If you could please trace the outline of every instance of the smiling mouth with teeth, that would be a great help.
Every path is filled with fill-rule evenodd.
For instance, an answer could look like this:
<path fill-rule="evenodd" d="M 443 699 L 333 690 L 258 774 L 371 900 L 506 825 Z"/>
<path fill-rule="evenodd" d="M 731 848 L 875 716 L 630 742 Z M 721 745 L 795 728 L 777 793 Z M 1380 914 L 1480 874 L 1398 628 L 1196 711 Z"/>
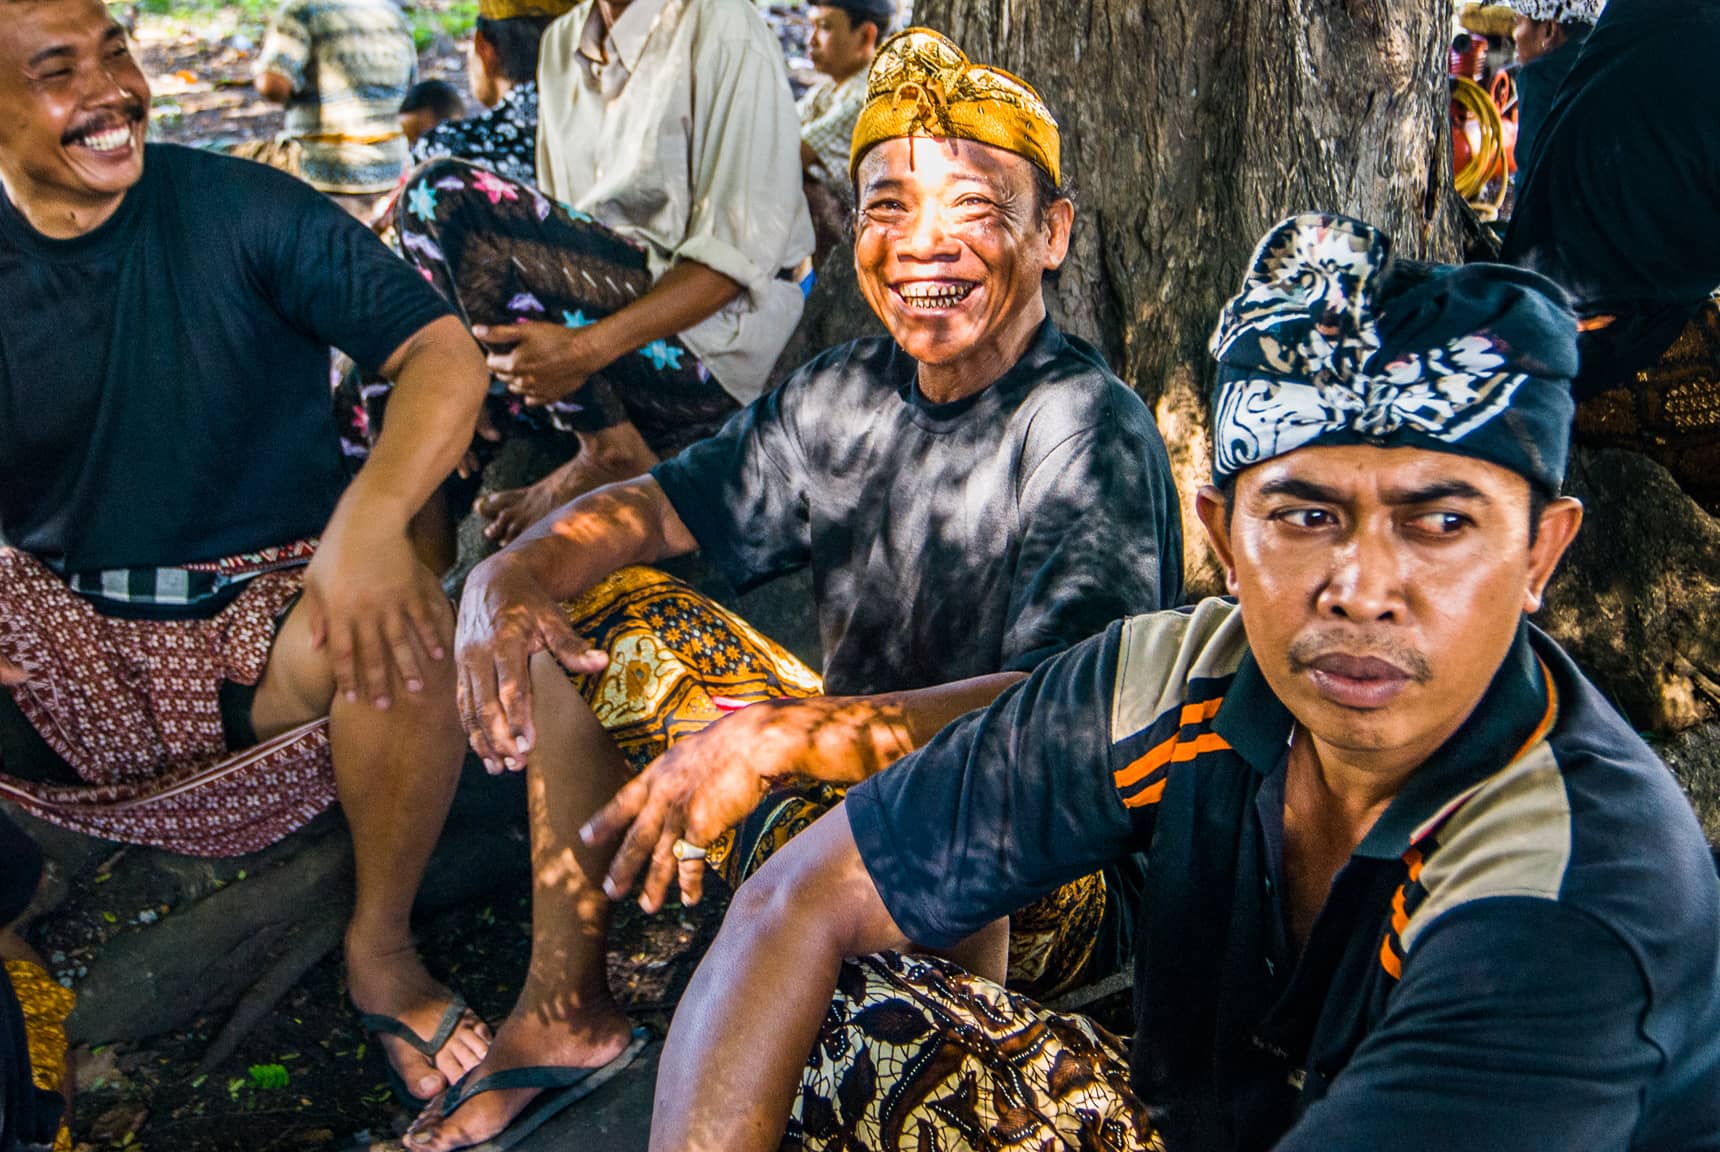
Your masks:
<path fill-rule="evenodd" d="M 972 282 L 921 282 L 899 285 L 896 290 L 901 299 L 912 308 L 930 310 L 954 306 L 967 298 L 976 286 Z"/>
<path fill-rule="evenodd" d="M 99 153 L 116 153 L 127 150 L 131 147 L 133 140 L 132 125 L 127 124 L 97 132 L 82 133 L 74 137 L 72 142 Z"/>

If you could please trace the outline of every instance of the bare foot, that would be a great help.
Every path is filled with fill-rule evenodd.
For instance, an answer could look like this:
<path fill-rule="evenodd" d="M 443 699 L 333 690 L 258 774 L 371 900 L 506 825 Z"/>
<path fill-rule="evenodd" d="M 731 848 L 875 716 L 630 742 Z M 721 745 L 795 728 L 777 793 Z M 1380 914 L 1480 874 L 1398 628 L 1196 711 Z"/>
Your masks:
<path fill-rule="evenodd" d="M 528 528 L 567 503 L 596 488 L 642 475 L 660 461 L 630 423 L 598 432 L 578 434 L 579 449 L 574 458 L 529 487 L 494 493 L 479 500 L 476 509 L 488 522 L 484 536 L 504 548 Z"/>
<path fill-rule="evenodd" d="M 487 1055 L 472 1075 L 472 1082 L 504 1070 L 534 1066 L 569 1068 L 600 1067 L 619 1056 L 631 1041 L 631 1025 L 612 1004 L 601 1021 L 586 1016 L 577 1027 L 558 1017 L 561 1013 L 525 1007 L 522 1001 L 500 1028 Z M 442 1152 L 469 1147 L 497 1137 L 522 1113 L 542 1089 L 509 1089 L 481 1093 L 468 1099 L 449 1116 L 442 1115 L 440 1100 L 432 1102 L 409 1130 L 405 1140 L 407 1148 Z"/>
<path fill-rule="evenodd" d="M 433 1036 L 452 998 L 452 992 L 433 979 L 410 947 L 385 954 L 358 954 L 349 943 L 347 950 L 347 971 L 350 996 L 358 1012 L 392 1016 L 426 1041 Z M 398 1037 L 376 1034 L 388 1060 L 420 1103 L 435 1096 L 482 1060 L 491 1045 L 491 1029 L 469 1010 L 432 1060 Z"/>

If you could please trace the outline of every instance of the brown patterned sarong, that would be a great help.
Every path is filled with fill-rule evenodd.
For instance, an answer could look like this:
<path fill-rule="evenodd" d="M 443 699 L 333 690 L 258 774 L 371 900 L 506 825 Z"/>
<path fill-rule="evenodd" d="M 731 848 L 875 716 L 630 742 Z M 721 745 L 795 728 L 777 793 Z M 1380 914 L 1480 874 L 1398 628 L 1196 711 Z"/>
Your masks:
<path fill-rule="evenodd" d="M 1668 469 L 1684 491 L 1712 515 L 1720 515 L 1720 302 L 1707 302 L 1653 367 L 1637 373 L 1634 380 L 1594 396 L 1579 405 L 1573 429 L 1579 442 L 1597 446 L 1624 448 L 1641 452 Z"/>
<path fill-rule="evenodd" d="M 1164 1152 L 1145 1105 L 1132 1093 L 1122 1042 L 1081 1016 L 1057 1014 L 941 959 L 885 953 L 843 963 L 838 989 L 807 1064 L 782 1147 L 793 1152 L 1053 1152 Z"/>
<path fill-rule="evenodd" d="M 326 720 L 314 722 L 236 754 L 228 749 L 218 702 L 221 681 L 254 686 L 262 677 L 274 641 L 277 617 L 302 588 L 302 569 L 259 575 L 220 614 L 205 620 L 148 621 L 104 617 L 46 567 L 18 549 L 0 548 L 0 651 L 31 674 L 26 684 L 10 690 L 20 710 L 50 746 L 85 782 L 77 787 L 7 778 L 0 763 L 0 796 L 44 820 L 85 834 L 197 856 L 236 856 L 260 850 L 280 840 L 336 801 Z"/>
<path fill-rule="evenodd" d="M 611 656 L 602 674 L 572 677 L 595 715 L 616 742 L 633 773 L 637 773 L 681 739 L 698 732 L 730 712 L 764 700 L 821 695 L 821 677 L 733 613 L 673 577 L 652 569 L 632 566 L 619 571 L 564 608 L 574 631 Z M 1096 873 L 1069 884 L 1011 917 L 1009 985 L 1047 996 L 1073 985 L 1083 973 L 1096 947 L 1108 897 L 1103 876 Z M 845 789 L 819 784 L 774 790 L 740 826 L 710 844 L 707 861 L 733 888 L 752 875 L 778 850 L 841 800 Z"/>

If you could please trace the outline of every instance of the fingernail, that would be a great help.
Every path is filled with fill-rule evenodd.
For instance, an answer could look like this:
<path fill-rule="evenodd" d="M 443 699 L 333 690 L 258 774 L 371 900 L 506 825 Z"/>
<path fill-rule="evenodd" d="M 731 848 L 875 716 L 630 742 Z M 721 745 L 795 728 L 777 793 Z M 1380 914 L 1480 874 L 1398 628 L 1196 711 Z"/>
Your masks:
<path fill-rule="evenodd" d="M 499 775 L 501 771 L 500 766 L 492 759 L 485 759 L 483 762 L 487 771 L 493 775 Z"/>
<path fill-rule="evenodd" d="M 385 695 L 376 697 L 374 701 L 374 705 L 377 710 L 382 711 L 388 710 L 391 704 L 391 698 Z"/>
<path fill-rule="evenodd" d="M 440 647 L 432 649 L 432 655 L 435 660 L 442 660 L 445 656 L 445 650 Z"/>
<path fill-rule="evenodd" d="M 516 766 L 516 760 L 512 757 L 504 757 L 503 762 L 506 768 L 513 770 Z"/>
<path fill-rule="evenodd" d="M 593 832 L 590 825 L 580 827 L 578 834 L 583 843 L 590 845 L 593 843 Z"/>
<path fill-rule="evenodd" d="M 416 679 L 409 679 L 406 683 L 409 692 L 417 693 L 422 691 L 423 685 L 421 681 Z"/>
<path fill-rule="evenodd" d="M 349 702 L 356 702 L 358 698 L 357 690 L 348 690 L 345 694 L 345 699 Z"/>
<path fill-rule="evenodd" d="M 522 756 L 529 753 L 532 748 L 532 742 L 530 738 L 525 736 L 520 736 L 516 738 L 516 744 Z"/>
<path fill-rule="evenodd" d="M 624 894 L 619 887 L 613 880 L 606 877 L 603 883 L 603 889 L 608 896 L 613 900 L 619 899 Z"/>

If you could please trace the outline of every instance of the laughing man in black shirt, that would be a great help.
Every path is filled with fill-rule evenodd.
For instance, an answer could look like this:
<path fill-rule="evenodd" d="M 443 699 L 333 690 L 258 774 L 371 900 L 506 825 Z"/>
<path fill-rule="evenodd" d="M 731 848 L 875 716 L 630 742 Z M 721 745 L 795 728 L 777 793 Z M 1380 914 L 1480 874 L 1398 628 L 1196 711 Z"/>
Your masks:
<path fill-rule="evenodd" d="M 407 921 L 414 894 L 450 801 L 461 758 L 452 669 L 452 615 L 435 579 L 412 558 L 404 525 L 464 452 L 488 378 L 480 353 L 434 292 L 354 221 L 303 184 L 249 162 L 144 142 L 149 90 L 121 29 L 98 0 L 0 0 L 0 491 L 0 662 L 0 794 L 51 821 L 94 834 L 204 855 L 234 855 L 270 844 L 339 798 L 352 830 L 357 864 L 356 907 L 346 935 L 349 988 L 413 1093 L 428 1097 L 478 1059 L 487 1045 L 482 1027 L 419 963 Z M 350 487 L 342 474 L 327 384 L 330 344 L 400 384 L 388 434 Z"/>
<path fill-rule="evenodd" d="M 462 605 L 458 656 L 474 746 L 497 767 L 529 767 L 539 882 L 532 972 L 484 1072 L 552 1065 L 525 1075 L 533 1087 L 558 1087 L 631 1051 L 628 1022 L 604 986 L 603 935 L 610 906 L 651 858 L 642 904 L 654 911 L 675 872 L 693 900 L 729 829 L 740 826 L 720 866 L 733 882 L 811 818 L 806 807 L 761 836 L 754 821 L 786 786 L 826 797 L 885 768 L 939 729 L 1120 615 L 1180 599 L 1181 521 L 1164 449 L 1145 405 L 1083 344 L 1047 321 L 1040 281 L 1065 258 L 1074 207 L 1058 192 L 1055 124 L 1020 82 L 969 64 L 944 38 L 920 30 L 880 51 L 884 78 L 857 166 L 862 212 L 855 257 L 863 292 L 892 335 L 831 350 L 737 416 L 715 437 L 657 466 L 652 476 L 599 490 L 572 503 L 473 573 Z M 756 677 L 758 642 L 718 614 L 689 608 L 689 596 L 615 569 L 701 548 L 742 588 L 798 568 L 812 569 L 824 655 L 823 695 L 758 700 L 737 712 L 727 699 Z M 1126 953 L 1134 867 L 1083 873 L 1008 924 L 1008 975 L 1046 989 L 1116 966 Z M 486 1137 L 528 1104 L 529 1092 L 483 1076 L 423 1124 L 421 1147 L 450 1150 Z M 923 136 L 894 90 L 905 67 L 922 77 L 928 60 L 962 77 L 946 124 L 990 126 L 980 138 Z M 595 720 L 660 697 L 668 701 L 660 723 L 681 738 L 630 783 L 617 746 Z M 560 601 L 580 597 L 581 630 L 624 616 L 637 586 L 656 625 L 615 642 L 570 627 Z M 991 928 L 969 947 L 972 960 L 1002 979 L 1004 932 Z M 685 665 L 716 685 L 691 708 L 669 686 Z M 527 1124 L 568 1097 L 545 1092 Z M 580 841 L 579 826 L 622 788 Z M 562 668 L 585 675 L 583 698 Z"/>

